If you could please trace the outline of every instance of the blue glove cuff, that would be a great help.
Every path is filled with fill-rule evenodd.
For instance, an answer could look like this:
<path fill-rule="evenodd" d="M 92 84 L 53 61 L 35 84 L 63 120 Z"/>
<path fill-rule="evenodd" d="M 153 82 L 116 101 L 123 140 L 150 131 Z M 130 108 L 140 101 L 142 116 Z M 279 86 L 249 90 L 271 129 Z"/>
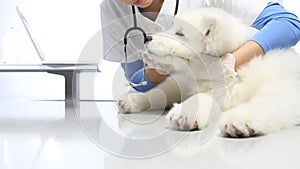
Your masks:
<path fill-rule="evenodd" d="M 144 79 L 144 81 L 148 82 L 147 83 L 147 85 L 143 86 L 143 85 L 135 87 L 132 87 L 136 90 L 140 92 L 146 92 L 153 88 L 157 86 L 158 84 L 151 82 L 145 74 Z M 140 83 L 143 77 L 144 73 L 144 68 L 143 68 L 139 70 L 132 75 L 131 82 L 136 83 Z"/>

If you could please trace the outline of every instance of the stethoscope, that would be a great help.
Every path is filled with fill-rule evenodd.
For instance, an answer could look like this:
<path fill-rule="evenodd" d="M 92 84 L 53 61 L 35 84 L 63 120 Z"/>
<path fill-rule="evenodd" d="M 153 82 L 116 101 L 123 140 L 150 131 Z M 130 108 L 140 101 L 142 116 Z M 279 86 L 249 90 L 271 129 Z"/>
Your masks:
<path fill-rule="evenodd" d="M 146 65 L 147 64 L 143 63 L 143 70 L 144 70 L 142 78 L 140 82 L 138 83 L 133 83 L 129 78 L 128 71 L 128 67 L 127 50 L 127 42 L 128 34 L 133 31 L 138 31 L 142 33 L 144 41 L 144 44 L 151 41 L 152 39 L 152 37 L 147 35 L 144 29 L 138 26 L 137 25 L 137 20 L 136 16 L 135 7 L 134 5 L 131 6 L 133 17 L 133 27 L 128 28 L 125 32 L 124 37 L 124 49 L 125 67 L 125 75 L 129 85 L 133 87 L 144 86 L 148 85 L 147 84 L 147 81 L 145 81 L 145 71 Z M 179 1 L 180 0 L 176 0 L 176 4 L 174 13 L 174 17 L 176 15 L 178 11 Z"/>

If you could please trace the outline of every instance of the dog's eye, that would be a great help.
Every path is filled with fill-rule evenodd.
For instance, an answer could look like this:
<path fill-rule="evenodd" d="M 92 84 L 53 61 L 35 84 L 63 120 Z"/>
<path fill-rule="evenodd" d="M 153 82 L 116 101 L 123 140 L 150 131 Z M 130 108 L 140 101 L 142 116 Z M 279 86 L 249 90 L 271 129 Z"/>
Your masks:
<path fill-rule="evenodd" d="M 184 34 L 180 32 L 175 32 L 175 35 L 180 36 L 184 36 Z"/>

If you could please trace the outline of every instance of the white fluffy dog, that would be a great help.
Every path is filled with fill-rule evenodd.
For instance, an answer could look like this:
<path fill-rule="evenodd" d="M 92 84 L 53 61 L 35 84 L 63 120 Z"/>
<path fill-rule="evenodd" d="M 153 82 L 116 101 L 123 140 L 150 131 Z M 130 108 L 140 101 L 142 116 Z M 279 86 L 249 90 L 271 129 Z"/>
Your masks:
<path fill-rule="evenodd" d="M 153 35 L 152 41 L 147 44 L 147 51 L 144 55 L 144 60 L 150 65 L 155 63 L 159 69 L 171 71 L 171 75 L 163 82 L 155 88 L 145 93 L 130 93 L 120 99 L 118 103 L 121 112 L 132 113 L 164 108 L 172 106 L 167 116 L 168 123 L 173 128 L 182 130 L 204 129 L 211 121 L 220 119 L 219 127 L 222 135 L 233 137 L 247 137 L 275 132 L 300 123 L 300 56 L 290 49 L 271 51 L 262 56 L 257 56 L 237 71 L 237 73 L 227 72 L 226 67 L 222 61 L 226 55 L 239 47 L 252 35 L 253 31 L 250 27 L 245 25 L 237 19 L 223 11 L 215 8 L 205 8 L 187 12 L 175 18 L 173 26 L 168 31 Z M 224 113 L 216 113 L 218 108 Z"/>

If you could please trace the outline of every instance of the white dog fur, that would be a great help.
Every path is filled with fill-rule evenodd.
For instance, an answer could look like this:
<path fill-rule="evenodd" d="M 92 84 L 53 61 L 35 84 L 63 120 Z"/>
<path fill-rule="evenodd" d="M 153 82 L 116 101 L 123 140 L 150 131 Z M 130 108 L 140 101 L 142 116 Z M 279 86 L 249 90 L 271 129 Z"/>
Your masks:
<path fill-rule="evenodd" d="M 209 124 L 209 118 L 213 113 L 212 107 L 217 104 L 223 110 L 223 114 L 215 114 L 214 120 L 221 119 L 219 125 L 222 136 L 239 137 L 247 137 L 273 133 L 300 123 L 300 56 L 291 49 L 277 50 L 271 51 L 262 56 L 257 56 L 238 70 L 236 76 L 225 76 L 221 60 L 224 55 L 233 51 L 243 44 L 254 33 L 251 28 L 232 16 L 219 9 L 213 8 L 204 8 L 184 13 L 175 18 L 173 26 L 168 31 L 153 35 L 152 41 L 147 44 L 147 52 L 143 56 L 158 63 L 172 68 L 171 75 L 155 88 L 145 93 L 129 93 L 118 100 L 118 104 L 121 112 L 133 113 L 172 107 L 167 115 L 167 120 L 170 127 L 181 130 L 187 130 L 202 129 Z"/>

